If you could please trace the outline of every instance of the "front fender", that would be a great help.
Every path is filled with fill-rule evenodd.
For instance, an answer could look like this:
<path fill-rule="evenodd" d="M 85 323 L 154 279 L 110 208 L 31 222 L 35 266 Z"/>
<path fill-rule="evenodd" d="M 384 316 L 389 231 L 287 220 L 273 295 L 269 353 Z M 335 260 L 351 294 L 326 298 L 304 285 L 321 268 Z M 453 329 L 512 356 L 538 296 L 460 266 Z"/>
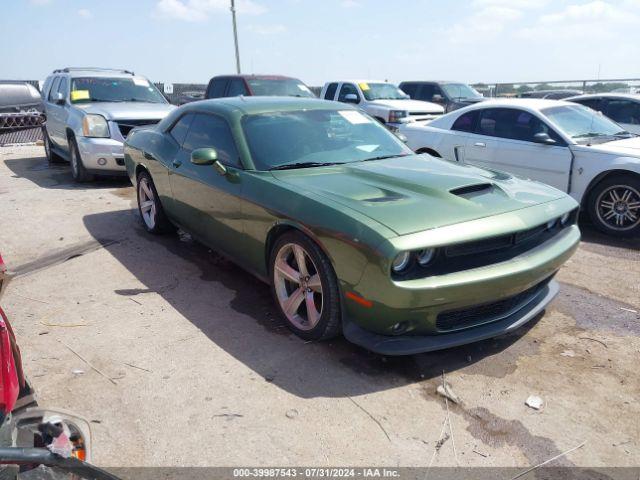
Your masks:
<path fill-rule="evenodd" d="M 628 156 L 610 156 L 605 160 L 599 155 L 589 156 L 592 158 L 583 158 L 585 157 L 577 153 L 573 176 L 573 189 L 571 195 L 577 201 L 582 204 L 589 192 L 602 178 L 611 173 L 630 174 L 640 175 L 640 159 Z"/>

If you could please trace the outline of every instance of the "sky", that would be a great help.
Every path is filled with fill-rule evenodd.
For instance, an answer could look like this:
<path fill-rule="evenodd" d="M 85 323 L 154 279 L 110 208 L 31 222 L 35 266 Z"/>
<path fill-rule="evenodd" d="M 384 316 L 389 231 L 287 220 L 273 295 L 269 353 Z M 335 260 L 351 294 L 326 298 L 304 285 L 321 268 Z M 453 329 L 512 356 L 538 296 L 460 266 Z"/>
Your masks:
<path fill-rule="evenodd" d="M 236 0 L 242 73 L 282 74 L 299 78 L 310 86 L 347 78 L 386 79 L 390 81 L 442 79 L 470 82 L 507 82 L 640 77 L 640 0 L 244 0 Z M 155 81 L 204 83 L 216 74 L 235 73 L 235 61 L 229 0 L 0 0 L 0 79 L 44 79 L 53 69 L 68 66 L 90 66 L 128 68 Z"/>

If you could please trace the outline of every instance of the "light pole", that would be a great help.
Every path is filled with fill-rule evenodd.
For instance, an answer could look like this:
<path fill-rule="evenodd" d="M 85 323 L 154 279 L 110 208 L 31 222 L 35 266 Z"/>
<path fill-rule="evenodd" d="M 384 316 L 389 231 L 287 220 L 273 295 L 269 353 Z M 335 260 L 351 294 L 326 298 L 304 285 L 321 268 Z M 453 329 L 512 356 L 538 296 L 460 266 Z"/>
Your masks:
<path fill-rule="evenodd" d="M 237 73 L 240 74 L 241 72 L 240 61 L 239 50 L 237 30 L 235 4 L 235 0 L 231 0 L 231 5 L 230 9 L 232 14 L 233 32 L 234 33 L 235 51 L 236 63 Z"/>

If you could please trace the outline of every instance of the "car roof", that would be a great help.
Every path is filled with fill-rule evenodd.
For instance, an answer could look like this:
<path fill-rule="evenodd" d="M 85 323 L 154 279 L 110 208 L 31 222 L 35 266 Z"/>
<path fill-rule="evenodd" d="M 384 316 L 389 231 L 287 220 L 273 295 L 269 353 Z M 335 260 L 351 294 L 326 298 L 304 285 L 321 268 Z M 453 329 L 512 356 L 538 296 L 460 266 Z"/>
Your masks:
<path fill-rule="evenodd" d="M 73 78 L 82 77 L 87 77 L 130 78 L 135 76 L 134 72 L 126 70 L 116 69 L 90 68 L 91 67 L 70 68 L 68 67 L 63 69 L 54 70 L 52 75 L 67 75 Z"/>
<path fill-rule="evenodd" d="M 575 104 L 564 100 L 560 100 L 537 98 L 489 98 L 482 102 L 466 107 L 465 110 L 469 110 L 477 108 L 502 107 L 517 107 L 538 110 L 550 107 L 564 105 L 575 106 Z"/>
<path fill-rule="evenodd" d="M 286 80 L 290 79 L 297 80 L 297 78 L 282 75 L 272 74 L 226 74 L 222 75 L 218 75 L 213 77 L 212 79 L 223 78 L 239 78 L 250 79 L 273 80 Z"/>
<path fill-rule="evenodd" d="M 624 98 L 633 100 L 640 101 L 640 94 L 620 93 L 601 93 L 599 94 L 587 94 L 570 97 L 570 100 L 578 99 L 601 98 Z"/>
<path fill-rule="evenodd" d="M 213 113 L 230 114 L 255 114 L 279 111 L 310 110 L 335 109 L 339 110 L 354 109 L 345 103 L 323 100 L 317 98 L 295 97 L 259 96 L 238 96 L 236 97 L 226 97 L 200 101 L 189 104 L 181 108 L 187 110 L 208 111 Z"/>
<path fill-rule="evenodd" d="M 448 80 L 404 80 L 399 83 L 424 83 L 445 84 L 465 84 L 467 83 L 462 81 Z"/>
<path fill-rule="evenodd" d="M 325 85 L 332 83 L 357 83 L 355 84 L 362 83 L 388 83 L 394 85 L 393 83 L 382 80 L 368 79 L 343 79 L 339 80 L 335 80 L 327 82 L 325 82 Z"/>

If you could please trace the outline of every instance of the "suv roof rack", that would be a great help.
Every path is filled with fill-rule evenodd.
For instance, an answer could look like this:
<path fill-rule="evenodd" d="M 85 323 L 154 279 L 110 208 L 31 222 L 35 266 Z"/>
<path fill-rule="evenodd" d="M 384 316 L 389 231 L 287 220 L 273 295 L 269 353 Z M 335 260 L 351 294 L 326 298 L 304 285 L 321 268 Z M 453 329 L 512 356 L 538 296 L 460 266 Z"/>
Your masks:
<path fill-rule="evenodd" d="M 111 71 L 125 73 L 132 75 L 135 75 L 133 71 L 122 69 L 105 68 L 95 67 L 66 67 L 62 69 L 57 69 L 52 72 L 55 73 L 68 73 L 72 71 L 90 71 L 107 72 Z"/>

